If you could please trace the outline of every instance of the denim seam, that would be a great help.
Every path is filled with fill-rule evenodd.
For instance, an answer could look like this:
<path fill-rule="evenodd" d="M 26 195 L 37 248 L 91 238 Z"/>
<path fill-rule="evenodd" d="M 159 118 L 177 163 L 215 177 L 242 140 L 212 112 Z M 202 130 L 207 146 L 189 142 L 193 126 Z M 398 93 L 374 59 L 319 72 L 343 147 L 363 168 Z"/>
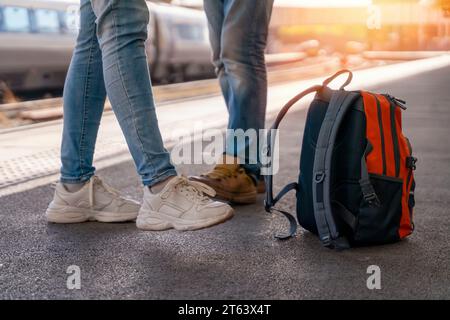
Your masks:
<path fill-rule="evenodd" d="M 87 116 L 87 93 L 89 89 L 91 68 L 93 55 L 93 41 L 95 41 L 95 37 L 93 37 L 90 44 L 89 52 L 89 56 L 87 68 L 86 72 L 87 76 L 84 88 L 83 99 L 83 115 L 81 133 L 81 137 L 79 147 L 79 156 L 80 172 L 80 176 L 83 176 L 85 172 L 83 168 L 84 162 L 83 157 L 84 159 L 85 148 L 84 144 L 85 138 L 85 124 Z M 95 28 L 94 31 L 95 33 Z"/>
<path fill-rule="evenodd" d="M 258 35 L 259 28 L 258 27 L 257 19 L 252 19 L 251 35 L 250 39 L 252 40 L 248 42 L 248 48 L 249 56 L 251 57 L 250 61 L 253 68 L 258 68 L 259 66 L 258 61 L 258 57 L 253 53 L 257 50 L 253 50 L 251 49 L 257 48 Z M 269 21 L 265 27 L 267 29 Z M 267 30 L 264 30 L 264 32 L 267 32 Z M 267 38 L 266 40 L 266 45 L 267 43 Z M 258 72 L 261 70 L 257 70 Z M 263 13 L 266 14 L 268 13 Z"/>
<path fill-rule="evenodd" d="M 131 100 L 128 93 L 125 84 L 124 86 L 124 81 L 121 68 L 121 61 L 120 57 L 116 51 L 116 54 L 118 71 L 121 81 L 122 87 L 126 95 L 128 104 L 129 110 L 132 115 L 132 122 L 140 145 L 141 151 L 147 163 L 153 170 L 154 172 L 154 167 L 147 154 L 144 149 L 144 148 L 140 135 L 138 127 L 136 124 L 135 117 L 135 113 L 133 110 Z M 113 3 L 111 3 L 111 11 L 113 22 L 113 27 L 115 31 L 115 36 L 116 44 L 120 43 L 119 42 L 117 36 L 117 26 L 115 12 L 113 9 Z"/>
<path fill-rule="evenodd" d="M 255 67 L 256 63 L 254 61 L 254 53 L 252 49 L 256 47 L 255 42 L 255 37 L 257 33 L 255 29 L 257 25 L 257 18 L 253 19 L 252 20 L 252 24 L 250 29 L 251 35 L 249 38 L 251 39 L 251 40 L 247 42 L 247 51 L 249 54 L 250 59 L 250 63 L 252 67 Z"/>

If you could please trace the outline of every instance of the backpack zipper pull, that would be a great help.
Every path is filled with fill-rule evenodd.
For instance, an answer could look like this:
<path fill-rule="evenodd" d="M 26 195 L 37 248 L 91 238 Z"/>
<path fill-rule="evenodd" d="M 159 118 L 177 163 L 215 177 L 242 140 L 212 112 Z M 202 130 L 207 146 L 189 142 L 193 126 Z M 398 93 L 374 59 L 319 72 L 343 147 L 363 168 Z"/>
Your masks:
<path fill-rule="evenodd" d="M 395 104 L 399 107 L 404 110 L 407 110 L 407 107 L 405 106 L 406 102 L 405 100 L 400 99 L 388 94 L 384 95 Z"/>

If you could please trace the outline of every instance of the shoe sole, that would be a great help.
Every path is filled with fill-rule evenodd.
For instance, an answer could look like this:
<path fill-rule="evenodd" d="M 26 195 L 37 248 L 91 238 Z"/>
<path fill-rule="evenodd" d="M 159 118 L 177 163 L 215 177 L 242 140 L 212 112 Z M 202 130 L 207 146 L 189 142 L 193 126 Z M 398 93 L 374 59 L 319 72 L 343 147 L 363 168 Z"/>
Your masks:
<path fill-rule="evenodd" d="M 234 214 L 233 208 L 229 208 L 223 215 L 214 218 L 191 221 L 166 215 L 158 212 L 153 211 L 147 212 L 143 212 L 139 213 L 136 223 L 137 227 L 142 230 L 151 231 L 162 231 L 170 229 L 175 229 L 179 231 L 190 231 L 197 230 L 213 226 L 224 222 L 230 219 Z"/>
<path fill-rule="evenodd" d="M 214 198 L 220 200 L 227 201 L 236 204 L 251 204 L 256 203 L 257 197 L 257 192 L 239 193 L 226 192 L 226 191 L 218 189 L 216 189 L 216 194 Z"/>
<path fill-rule="evenodd" d="M 65 224 L 78 223 L 93 221 L 108 223 L 133 221 L 137 218 L 137 213 L 119 213 L 121 214 L 110 212 L 82 210 L 78 208 L 65 207 L 61 211 L 53 209 L 47 209 L 46 214 L 46 218 L 48 222 L 53 223 Z"/>

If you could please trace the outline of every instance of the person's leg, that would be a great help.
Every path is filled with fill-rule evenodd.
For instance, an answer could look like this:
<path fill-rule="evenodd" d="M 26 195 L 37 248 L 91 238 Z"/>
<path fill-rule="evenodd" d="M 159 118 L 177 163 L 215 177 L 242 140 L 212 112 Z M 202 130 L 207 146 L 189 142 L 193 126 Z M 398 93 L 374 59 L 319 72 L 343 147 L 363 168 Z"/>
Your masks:
<path fill-rule="evenodd" d="M 97 33 L 103 58 L 103 70 L 107 93 L 126 139 L 139 173 L 145 186 L 143 200 L 136 222 L 138 228 L 145 230 L 163 230 L 171 228 L 182 230 L 194 230 L 211 226 L 233 217 L 233 209 L 226 204 L 212 201 L 206 195 L 214 196 L 214 191 L 205 185 L 193 182 L 183 177 L 174 177 L 176 172 L 170 161 L 170 156 L 164 147 L 157 121 L 144 43 L 147 37 L 147 25 L 149 21 L 149 13 L 145 0 L 90 0 L 97 18 Z M 165 182 L 159 193 L 148 186 L 154 186 L 163 181 Z"/>
<path fill-rule="evenodd" d="M 224 21 L 225 15 L 224 4 L 224 0 L 204 0 L 204 9 L 206 13 L 208 22 L 209 38 L 212 51 L 212 62 L 215 68 L 215 71 L 218 78 L 222 93 L 226 102 L 229 100 L 228 94 L 230 93 L 229 86 L 227 79 L 223 75 L 224 65 L 221 56 L 221 50 L 222 32 Z"/>
<path fill-rule="evenodd" d="M 46 212 L 46 217 L 49 222 L 60 223 L 76 223 L 94 220 L 104 222 L 122 222 L 136 219 L 140 207 L 139 203 L 122 197 L 94 175 L 95 169 L 92 165 L 96 139 L 105 101 L 106 95 L 102 67 L 102 57 L 96 34 L 95 16 L 89 0 L 80 0 L 80 29 L 65 84 L 63 97 L 64 103 L 64 124 L 61 151 L 61 181 L 56 185 L 54 197 Z"/>
<path fill-rule="evenodd" d="M 264 128 L 267 97 L 267 74 L 264 54 L 267 42 L 268 29 L 274 0 L 225 0 L 225 15 L 221 43 L 221 60 L 225 66 L 221 75 L 228 84 L 227 104 L 229 111 L 229 121 L 228 128 L 234 130 L 241 129 L 245 131 L 249 129 L 255 129 L 257 138 L 259 130 Z M 239 157 L 244 163 L 244 167 L 248 173 L 256 176 L 259 175 L 259 160 L 258 139 L 249 139 L 244 143 L 234 142 L 235 135 L 228 135 L 226 143 L 226 154 Z M 258 153 L 249 152 L 256 149 Z"/>
<path fill-rule="evenodd" d="M 82 0 L 80 4 L 80 28 L 76 45 L 66 79 L 63 93 L 64 117 L 64 123 L 61 150 L 61 182 L 68 184 L 76 184 L 86 182 L 94 175 L 93 158 L 98 129 L 104 106 L 106 95 L 102 67 L 102 58 L 96 35 L 95 17 L 89 0 Z"/>
<path fill-rule="evenodd" d="M 151 186 L 177 174 L 170 160 L 170 155 L 164 147 L 158 124 L 152 92 L 149 71 L 144 42 L 147 38 L 147 27 L 149 20 L 149 13 L 145 0 L 94 0 L 90 2 L 97 17 L 97 36 L 100 44 L 103 60 L 103 70 L 107 93 L 115 114 L 123 131 L 129 148 L 144 185 Z"/>
<path fill-rule="evenodd" d="M 211 172 L 191 179 L 208 184 L 215 189 L 219 198 L 237 203 L 251 203 L 256 201 L 256 193 L 264 191 L 263 185 L 259 180 L 260 171 L 258 141 L 260 129 L 264 128 L 267 93 L 267 76 L 264 55 L 273 0 L 204 0 L 205 9 L 209 24 L 210 38 L 213 51 L 213 62 L 215 66 L 223 94 L 229 113 L 229 119 L 228 128 L 243 133 L 250 129 L 254 131 L 249 133 L 249 138 L 241 136 L 237 139 L 233 132 L 227 132 L 225 153 L 223 161 L 227 164 L 218 164 Z"/>

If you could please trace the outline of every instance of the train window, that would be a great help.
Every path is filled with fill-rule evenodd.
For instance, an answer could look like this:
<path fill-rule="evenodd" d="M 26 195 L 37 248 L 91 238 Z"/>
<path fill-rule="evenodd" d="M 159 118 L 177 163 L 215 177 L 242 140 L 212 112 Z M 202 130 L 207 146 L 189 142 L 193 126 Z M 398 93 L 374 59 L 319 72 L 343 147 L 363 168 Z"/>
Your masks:
<path fill-rule="evenodd" d="M 3 14 L 1 6 L 0 9 L 0 31 L 3 31 Z"/>
<path fill-rule="evenodd" d="M 35 9 L 34 14 L 35 12 L 35 16 L 36 28 L 38 32 L 49 33 L 59 33 L 60 31 L 60 23 L 59 19 L 58 12 L 54 10 L 40 9 Z"/>
<path fill-rule="evenodd" d="M 79 18 L 80 20 L 79 12 L 75 10 L 76 11 L 70 11 L 64 12 L 62 13 L 64 24 L 65 22 L 65 28 L 68 32 L 77 34 L 76 33 L 78 32 L 80 23 Z"/>
<path fill-rule="evenodd" d="M 203 26 L 198 25 L 186 24 L 177 24 L 175 27 L 180 38 L 186 40 L 198 41 L 202 41 L 204 38 L 204 30 Z"/>
<path fill-rule="evenodd" d="M 3 20 L 4 18 L 3 28 L 5 31 L 12 32 L 30 32 L 30 23 L 28 10 L 26 8 L 18 7 L 3 7 Z"/>

